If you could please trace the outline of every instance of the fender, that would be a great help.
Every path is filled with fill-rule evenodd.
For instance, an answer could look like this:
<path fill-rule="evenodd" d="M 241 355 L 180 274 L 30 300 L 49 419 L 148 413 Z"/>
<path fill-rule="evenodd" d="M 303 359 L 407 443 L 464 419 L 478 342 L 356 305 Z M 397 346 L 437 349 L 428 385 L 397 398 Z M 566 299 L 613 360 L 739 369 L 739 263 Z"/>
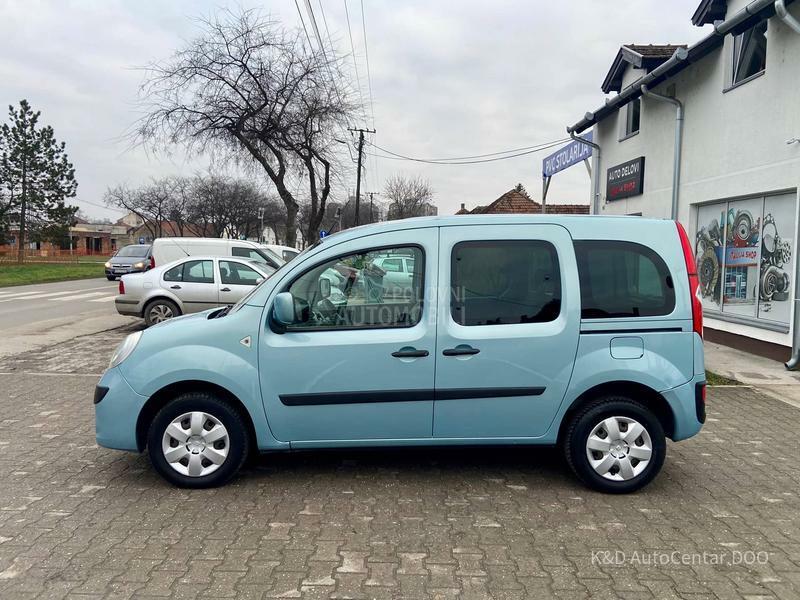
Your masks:
<path fill-rule="evenodd" d="M 614 359 L 610 351 L 611 339 L 620 335 L 612 334 L 581 334 L 572 376 L 563 401 L 545 437 L 555 441 L 565 414 L 583 394 L 595 387 L 615 381 L 639 384 L 659 394 L 687 383 L 692 380 L 695 371 L 694 356 L 694 334 L 690 331 L 633 334 L 643 339 L 644 352 L 640 359 Z"/>
<path fill-rule="evenodd" d="M 240 400 L 249 414 L 255 430 L 259 449 L 286 447 L 272 435 L 262 401 L 258 371 L 258 339 L 261 308 L 244 306 L 241 310 L 218 320 L 207 320 L 208 312 L 200 313 L 167 321 L 165 326 L 156 326 L 149 329 L 134 352 L 137 361 L 124 361 L 118 369 L 135 393 L 148 398 L 165 387 L 187 381 L 204 381 L 221 387 Z M 248 346 L 241 342 L 248 336 L 251 340 Z M 199 319 L 204 319 L 202 328 L 196 326 Z M 215 335 L 214 328 L 219 329 L 219 334 Z M 167 336 L 170 343 L 163 342 Z"/>

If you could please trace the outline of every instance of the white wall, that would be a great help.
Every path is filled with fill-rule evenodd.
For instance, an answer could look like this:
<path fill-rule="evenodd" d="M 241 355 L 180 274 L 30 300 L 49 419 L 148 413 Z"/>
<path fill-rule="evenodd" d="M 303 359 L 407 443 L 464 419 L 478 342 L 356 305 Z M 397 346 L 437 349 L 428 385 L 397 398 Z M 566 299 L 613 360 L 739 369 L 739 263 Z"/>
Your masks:
<path fill-rule="evenodd" d="M 767 65 L 763 75 L 727 91 L 733 40 L 731 36 L 726 37 L 724 46 L 654 90 L 663 94 L 670 85 L 675 85 L 675 95 L 685 105 L 685 116 L 679 218 L 692 236 L 696 226 L 696 205 L 710 201 L 773 192 L 800 189 L 800 144 L 787 145 L 786 140 L 800 136 L 800 37 L 774 16 L 768 24 Z M 671 205 L 675 112 L 674 105 L 643 97 L 640 134 L 619 142 L 625 108 L 595 126 L 595 141 L 601 145 L 602 164 L 592 170 L 600 179 L 600 214 L 624 214 L 639 213 L 651 217 L 669 217 Z M 644 194 L 636 197 L 606 202 L 606 168 L 645 155 Z M 709 326 L 787 345 L 792 343 L 788 334 L 708 320 Z M 623 88 L 643 75 L 643 71 L 629 67 L 623 81 Z M 729 17 L 746 4 L 745 0 L 729 2 Z M 791 12 L 800 18 L 800 7 L 792 4 Z M 795 256 L 800 246 L 795 239 Z"/>

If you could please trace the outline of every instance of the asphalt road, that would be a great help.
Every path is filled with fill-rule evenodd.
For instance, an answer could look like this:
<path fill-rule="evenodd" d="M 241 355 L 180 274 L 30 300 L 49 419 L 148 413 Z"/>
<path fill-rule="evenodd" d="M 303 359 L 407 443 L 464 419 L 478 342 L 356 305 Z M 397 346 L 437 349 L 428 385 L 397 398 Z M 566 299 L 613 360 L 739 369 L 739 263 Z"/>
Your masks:
<path fill-rule="evenodd" d="M 118 315 L 114 306 L 114 299 L 117 294 L 118 282 L 112 282 L 102 278 L 0 288 L 0 356 L 6 356 L 19 351 L 35 349 L 50 344 L 130 323 L 133 319 Z"/>

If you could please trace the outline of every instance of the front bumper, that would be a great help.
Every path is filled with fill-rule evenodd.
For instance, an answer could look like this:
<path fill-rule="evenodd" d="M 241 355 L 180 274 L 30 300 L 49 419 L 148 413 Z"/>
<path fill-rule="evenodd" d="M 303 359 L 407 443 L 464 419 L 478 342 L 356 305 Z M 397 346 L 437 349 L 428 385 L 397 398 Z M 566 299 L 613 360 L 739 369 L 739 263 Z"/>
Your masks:
<path fill-rule="evenodd" d="M 96 440 L 98 445 L 108 448 L 131 451 L 139 451 L 136 439 L 136 425 L 141 410 L 148 398 L 137 394 L 130 386 L 121 374 L 118 368 L 108 369 L 96 386 L 101 391 L 95 393 L 95 400 L 102 396 L 94 405 L 95 410 Z M 101 388 L 108 388 L 104 393 Z"/>
<path fill-rule="evenodd" d="M 114 266 L 113 264 L 111 268 L 105 268 L 105 272 L 106 276 L 111 276 L 120 277 L 127 274 L 143 272 L 147 269 L 141 269 L 135 268 L 131 266 Z"/>

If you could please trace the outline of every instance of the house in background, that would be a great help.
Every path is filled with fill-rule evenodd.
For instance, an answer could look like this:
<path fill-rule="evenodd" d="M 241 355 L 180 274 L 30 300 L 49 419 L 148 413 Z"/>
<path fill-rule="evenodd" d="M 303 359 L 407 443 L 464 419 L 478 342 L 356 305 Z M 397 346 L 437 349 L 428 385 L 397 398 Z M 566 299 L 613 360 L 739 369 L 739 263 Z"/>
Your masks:
<path fill-rule="evenodd" d="M 142 218 L 133 213 L 129 213 L 114 223 L 106 222 L 93 222 L 77 217 L 74 225 L 69 228 L 69 234 L 60 244 L 47 241 L 31 241 L 26 243 L 26 254 L 30 256 L 47 257 L 55 257 L 65 255 L 88 255 L 109 256 L 126 244 L 151 243 L 153 239 L 153 232 L 158 231 L 160 237 L 200 237 L 204 235 L 203 227 L 195 224 L 170 221 L 163 221 L 158 228 L 152 225 L 148 226 Z M 6 244 L 0 246 L 0 257 L 16 256 L 19 237 L 19 226 L 13 223 L 9 227 Z"/>
<path fill-rule="evenodd" d="M 478 206 L 469 211 L 463 202 L 460 209 L 455 215 L 478 214 L 542 214 L 542 205 L 529 197 L 523 187 L 519 185 L 505 193 L 489 205 Z M 546 214 L 589 214 L 589 206 L 583 204 L 546 204 Z"/>

